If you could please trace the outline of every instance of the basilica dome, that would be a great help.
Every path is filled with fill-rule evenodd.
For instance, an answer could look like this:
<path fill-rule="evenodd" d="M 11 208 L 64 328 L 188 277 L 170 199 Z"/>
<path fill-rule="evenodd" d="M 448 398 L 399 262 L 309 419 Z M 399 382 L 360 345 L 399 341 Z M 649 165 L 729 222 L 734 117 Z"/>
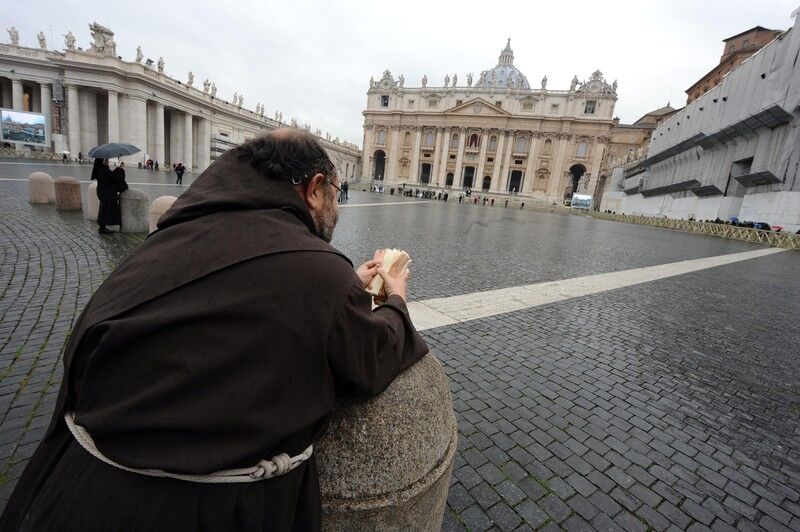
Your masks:
<path fill-rule="evenodd" d="M 510 38 L 506 46 L 500 54 L 498 64 L 492 68 L 481 73 L 481 76 L 475 86 L 478 88 L 497 88 L 504 89 L 508 87 L 515 89 L 524 89 L 529 90 L 530 86 L 525 75 L 513 65 L 513 52 L 510 46 Z"/>

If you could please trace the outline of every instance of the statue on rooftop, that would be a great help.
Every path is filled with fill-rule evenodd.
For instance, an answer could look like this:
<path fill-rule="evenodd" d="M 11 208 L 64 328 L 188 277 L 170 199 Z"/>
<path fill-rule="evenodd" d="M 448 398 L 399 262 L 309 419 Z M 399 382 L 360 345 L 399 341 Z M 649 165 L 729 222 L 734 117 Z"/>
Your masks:
<path fill-rule="evenodd" d="M 164 67 L 165 65 L 163 57 L 159 57 L 157 64 L 157 69 L 159 73 L 163 74 L 164 72 Z"/>
<path fill-rule="evenodd" d="M 579 82 L 579 81 L 576 74 L 571 81 L 570 90 L 574 92 Z"/>
<path fill-rule="evenodd" d="M 41 31 L 40 31 L 37 36 L 38 41 L 40 49 L 47 49 L 46 40 L 45 34 Z"/>
<path fill-rule="evenodd" d="M 467 76 L 467 85 L 468 87 L 472 87 L 473 79 L 472 73 L 469 73 Z"/>
<path fill-rule="evenodd" d="M 404 84 L 404 76 L 401 74 L 398 79 L 399 87 L 402 88 L 403 88 Z"/>
<path fill-rule="evenodd" d="M 455 87 L 457 86 L 457 73 L 453 75 L 452 82 L 452 86 Z"/>
<path fill-rule="evenodd" d="M 192 71 L 189 71 L 188 75 L 187 84 L 188 87 L 192 87 L 194 80 L 194 75 Z"/>
<path fill-rule="evenodd" d="M 65 43 L 65 48 L 69 50 L 74 50 L 75 48 L 76 37 L 73 35 L 71 31 L 68 31 L 68 33 L 64 35 Z"/>
<path fill-rule="evenodd" d="M 136 51 L 136 55 L 135 62 L 140 64 L 143 58 L 143 54 L 142 51 L 141 46 L 137 46 Z"/>
<path fill-rule="evenodd" d="M 424 89 L 427 85 L 428 80 L 427 75 L 423 75 L 422 82 L 422 86 Z"/>
<path fill-rule="evenodd" d="M 208 79 L 209 78 L 206 78 L 203 83 L 203 92 L 207 94 L 208 93 L 209 93 L 211 83 L 210 82 Z"/>
<path fill-rule="evenodd" d="M 212 97 L 214 97 L 216 96 L 217 88 L 214 82 L 212 82 L 211 87 L 210 93 Z"/>
<path fill-rule="evenodd" d="M 450 81 L 450 77 L 449 74 L 446 74 L 444 80 L 444 85 L 443 85 L 445 88 L 449 86 Z"/>
<path fill-rule="evenodd" d="M 547 77 L 546 75 L 542 78 L 541 85 L 541 90 L 546 90 L 547 81 Z"/>
<path fill-rule="evenodd" d="M 13 25 L 11 28 L 7 29 L 8 33 L 9 33 L 10 43 L 17 46 L 19 45 L 19 33 Z"/>

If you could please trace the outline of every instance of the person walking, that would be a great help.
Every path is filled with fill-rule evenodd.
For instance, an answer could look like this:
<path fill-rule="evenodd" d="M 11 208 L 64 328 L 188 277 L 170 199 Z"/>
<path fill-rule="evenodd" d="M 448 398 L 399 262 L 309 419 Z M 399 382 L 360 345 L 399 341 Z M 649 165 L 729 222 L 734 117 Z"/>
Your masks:
<path fill-rule="evenodd" d="M 79 152 L 78 157 L 78 159 L 79 163 L 83 163 L 83 156 L 82 152 Z"/>
<path fill-rule="evenodd" d="M 344 199 L 347 200 L 349 199 L 348 193 L 349 189 L 349 186 L 348 181 L 344 181 L 342 185 L 342 191 L 344 195 Z"/>
<path fill-rule="evenodd" d="M 182 185 L 182 179 L 186 169 L 183 165 L 179 162 L 176 167 L 175 170 L 177 178 L 176 183 L 176 184 L 181 185 Z"/>
<path fill-rule="evenodd" d="M 113 233 L 106 226 L 121 226 L 121 211 L 119 194 L 128 188 L 125 178 L 124 163 L 112 171 L 108 168 L 108 159 L 97 158 L 94 162 L 91 179 L 97 181 L 96 193 L 99 200 L 99 205 L 97 221 L 100 235 Z"/>

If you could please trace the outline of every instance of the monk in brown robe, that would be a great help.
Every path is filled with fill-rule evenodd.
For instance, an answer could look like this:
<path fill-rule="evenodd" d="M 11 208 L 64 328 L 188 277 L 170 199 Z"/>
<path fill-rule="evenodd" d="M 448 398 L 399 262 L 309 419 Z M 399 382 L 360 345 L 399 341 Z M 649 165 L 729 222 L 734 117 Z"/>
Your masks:
<path fill-rule="evenodd" d="M 392 277 L 374 259 L 354 270 L 350 261 L 330 244 L 337 215 L 338 175 L 322 147 L 311 135 L 293 130 L 278 130 L 227 151 L 198 178 L 159 221 L 159 228 L 98 289 L 76 324 L 64 353 L 64 376 L 51 426 L 17 485 L 0 522 L 0 530 L 314 530 L 320 527 L 321 511 L 318 478 L 313 455 L 282 474 L 252 482 L 213 483 L 142 474 L 141 470 L 156 470 L 173 476 L 200 475 L 205 479 L 219 472 L 252 467 L 282 453 L 296 458 L 323 434 L 338 395 L 370 398 L 384 391 L 396 376 L 426 354 L 428 348 L 413 327 L 405 303 L 408 274 Z M 364 288 L 376 274 L 383 276 L 388 296 L 376 309 Z M 88 434 L 98 454 L 91 454 L 75 434 L 76 426 Z"/>

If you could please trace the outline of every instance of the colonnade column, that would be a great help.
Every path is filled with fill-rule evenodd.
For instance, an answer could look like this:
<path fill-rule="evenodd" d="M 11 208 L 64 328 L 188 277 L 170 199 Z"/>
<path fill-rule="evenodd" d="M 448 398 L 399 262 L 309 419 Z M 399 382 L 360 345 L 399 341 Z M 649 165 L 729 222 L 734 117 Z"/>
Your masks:
<path fill-rule="evenodd" d="M 79 101 L 78 88 L 72 84 L 66 87 L 67 91 L 68 121 L 68 138 L 70 154 L 72 158 L 77 158 L 78 153 L 82 151 L 81 140 Z"/>
<path fill-rule="evenodd" d="M 130 115 L 131 119 L 130 135 L 131 133 L 130 143 L 146 151 L 147 141 L 147 103 L 145 98 L 130 96 Z M 143 161 L 145 151 L 143 151 L 126 158 L 130 164 L 136 164 Z"/>
<path fill-rule="evenodd" d="M 15 79 L 11 79 L 12 87 L 12 106 L 13 110 L 18 111 L 23 111 L 24 100 L 24 96 L 23 87 L 21 80 Z M 16 150 L 23 150 L 25 146 L 21 143 L 14 143 Z"/>
<path fill-rule="evenodd" d="M 196 155 L 197 165 L 196 170 L 201 171 L 208 167 L 210 163 L 210 139 L 211 125 L 209 119 L 205 118 L 199 118 L 198 127 L 198 137 L 196 144 L 198 152 Z"/>
<path fill-rule="evenodd" d="M 409 180 L 412 184 L 418 182 L 419 170 L 419 154 L 421 146 L 421 140 L 422 130 L 421 126 L 416 126 L 414 129 L 415 131 L 411 165 L 409 176 Z"/>
<path fill-rule="evenodd" d="M 155 110 L 155 143 L 154 150 L 155 152 L 152 156 L 155 162 L 159 162 L 159 165 L 163 165 L 165 161 L 165 123 L 164 106 L 160 103 L 156 103 Z"/>
<path fill-rule="evenodd" d="M 499 135 L 494 159 L 494 164 L 491 179 L 491 190 L 496 191 L 500 191 L 501 168 L 503 160 L 503 156 L 507 137 L 507 131 L 501 131 Z"/>
<path fill-rule="evenodd" d="M 51 141 L 52 125 L 52 119 L 51 104 L 52 98 L 50 85 L 43 83 L 40 86 L 41 113 L 45 115 L 45 129 L 46 151 L 50 151 L 52 147 Z"/>
<path fill-rule="evenodd" d="M 24 98 L 23 85 L 21 80 L 15 79 L 11 79 L 12 89 L 12 109 L 16 111 L 23 111 Z"/>
<path fill-rule="evenodd" d="M 503 158 L 503 164 L 501 170 L 501 191 L 508 192 L 508 184 L 510 176 L 510 163 L 515 142 L 515 131 L 510 131 L 507 136 L 505 154 Z"/>
<path fill-rule="evenodd" d="M 384 173 L 384 181 L 386 181 L 387 177 L 391 180 L 395 182 L 397 181 L 397 173 L 399 154 L 399 126 L 395 125 L 391 125 L 389 128 L 391 132 L 391 143 Z"/>
<path fill-rule="evenodd" d="M 189 171 L 193 168 L 193 117 L 190 113 L 186 113 L 184 119 L 184 161 L 183 163 Z"/>
<path fill-rule="evenodd" d="M 120 142 L 119 117 L 118 94 L 116 91 L 108 90 L 108 97 L 108 143 Z"/>
<path fill-rule="evenodd" d="M 538 146 L 540 136 L 538 132 L 531 132 L 529 144 L 528 158 L 526 168 L 525 174 L 523 177 L 523 183 L 520 187 L 520 192 L 524 191 L 532 193 L 533 191 L 535 164 L 535 158 Z"/>
<path fill-rule="evenodd" d="M 459 129 L 459 140 L 455 166 L 453 184 L 460 184 L 461 175 L 463 162 L 463 159 L 467 129 L 463 127 Z"/>

